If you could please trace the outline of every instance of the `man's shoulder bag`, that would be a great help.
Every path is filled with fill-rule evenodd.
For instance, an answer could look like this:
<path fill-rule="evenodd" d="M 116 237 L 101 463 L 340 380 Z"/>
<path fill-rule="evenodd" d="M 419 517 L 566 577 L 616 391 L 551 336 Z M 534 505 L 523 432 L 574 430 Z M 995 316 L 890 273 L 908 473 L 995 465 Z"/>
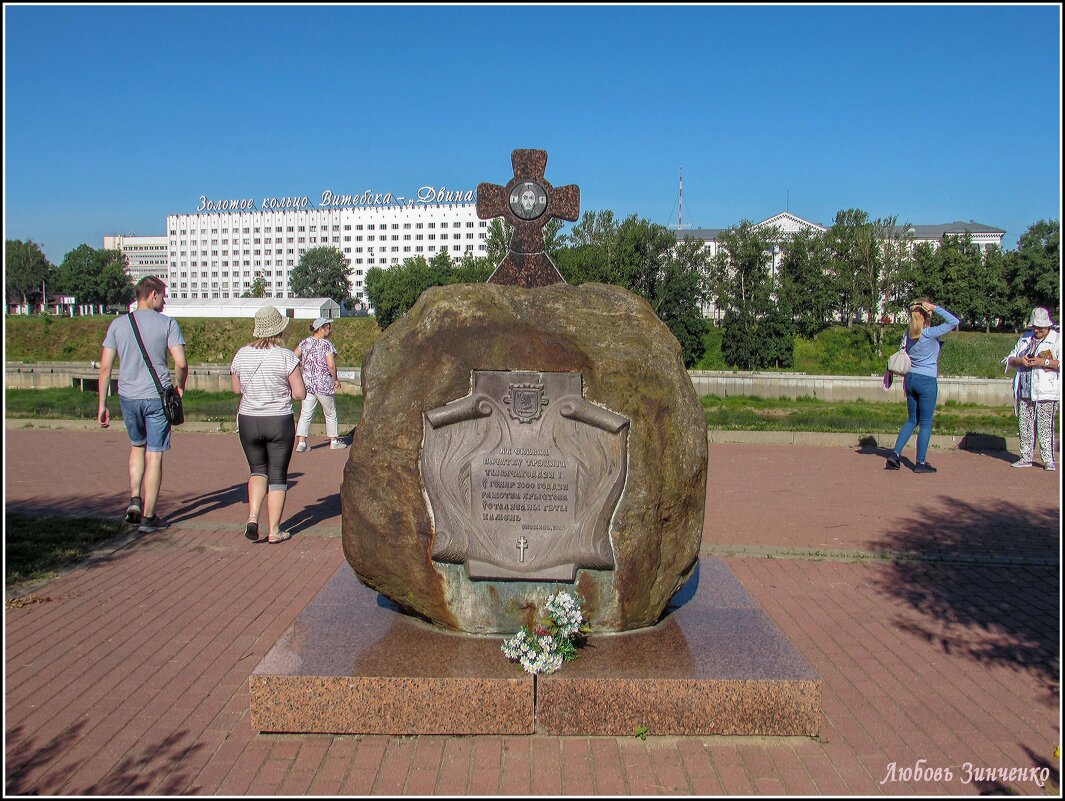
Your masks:
<path fill-rule="evenodd" d="M 177 389 L 171 386 L 164 389 L 158 376 L 149 358 L 141 337 L 133 312 L 129 312 L 129 316 L 135 337 L 148 370 L 151 375 L 162 400 L 163 410 L 168 421 L 174 426 L 183 424 L 184 416 L 182 398 Z"/>

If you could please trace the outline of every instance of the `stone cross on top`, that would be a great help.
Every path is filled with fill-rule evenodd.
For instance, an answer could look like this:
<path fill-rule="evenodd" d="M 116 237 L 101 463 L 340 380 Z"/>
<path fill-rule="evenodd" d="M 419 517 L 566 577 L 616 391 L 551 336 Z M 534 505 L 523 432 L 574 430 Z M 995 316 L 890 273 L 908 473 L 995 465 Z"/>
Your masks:
<path fill-rule="evenodd" d="M 552 218 L 574 222 L 578 219 L 580 204 L 580 190 L 576 184 L 555 188 L 543 178 L 548 156 L 545 150 L 517 149 L 511 152 L 514 176 L 506 186 L 487 183 L 480 183 L 477 190 L 477 215 L 484 220 L 501 217 L 511 223 L 514 229 L 507 254 L 489 278 L 488 283 L 522 286 L 526 289 L 566 282 L 544 250 L 543 226 Z"/>

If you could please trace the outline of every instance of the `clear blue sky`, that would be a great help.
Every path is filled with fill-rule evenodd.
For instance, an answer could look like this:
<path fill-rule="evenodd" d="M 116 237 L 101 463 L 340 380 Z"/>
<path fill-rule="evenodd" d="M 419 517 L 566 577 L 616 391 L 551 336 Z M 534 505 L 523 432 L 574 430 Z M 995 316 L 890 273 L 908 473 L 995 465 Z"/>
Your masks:
<path fill-rule="evenodd" d="M 5 238 L 37 240 L 54 263 L 82 242 L 100 248 L 105 234 L 163 235 L 167 213 L 194 212 L 200 198 L 320 196 L 323 190 L 353 194 L 368 189 L 410 196 L 423 184 L 459 189 L 510 179 L 510 150 L 529 146 L 548 150 L 547 181 L 581 186 L 582 209 L 639 215 L 666 226 L 677 222 L 678 171 L 684 166 L 684 223 L 716 228 L 767 218 L 785 209 L 826 226 L 838 210 L 853 207 L 918 225 L 971 220 L 1005 229 L 1009 249 L 1033 221 L 1061 218 L 1061 13 L 1057 6 L 497 6 L 281 6 L 5 6 Z"/>

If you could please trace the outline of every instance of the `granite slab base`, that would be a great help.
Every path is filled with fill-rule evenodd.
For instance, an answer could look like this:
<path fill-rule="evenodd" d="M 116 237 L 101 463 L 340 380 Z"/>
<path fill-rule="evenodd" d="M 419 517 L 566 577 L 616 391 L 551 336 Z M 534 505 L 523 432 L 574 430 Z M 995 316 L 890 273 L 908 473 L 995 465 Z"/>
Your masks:
<path fill-rule="evenodd" d="M 250 677 L 250 705 L 252 729 L 261 732 L 359 734 L 531 734 L 534 729 L 534 679 L 506 660 L 499 649 L 503 638 L 452 634 L 400 612 L 391 602 L 361 584 L 345 562 L 265 656 Z"/>
<path fill-rule="evenodd" d="M 630 736 L 644 726 L 651 735 L 703 735 L 816 736 L 821 726 L 821 678 L 747 592 L 721 559 L 702 558 L 694 576 L 672 601 L 663 620 L 653 627 L 628 633 L 592 636 L 577 658 L 554 674 L 537 678 L 537 731 L 545 734 Z"/>
<path fill-rule="evenodd" d="M 597 634 L 558 673 L 534 679 L 501 655 L 502 637 L 453 634 L 401 613 L 393 604 L 360 583 L 349 566 L 344 563 L 261 661 L 250 677 L 251 726 L 259 732 L 414 734 L 530 734 L 631 736 L 642 726 L 652 735 L 817 735 L 821 721 L 821 679 L 750 596 L 721 559 L 703 558 L 694 576 L 673 600 L 663 620 L 654 627 L 624 634 Z"/>

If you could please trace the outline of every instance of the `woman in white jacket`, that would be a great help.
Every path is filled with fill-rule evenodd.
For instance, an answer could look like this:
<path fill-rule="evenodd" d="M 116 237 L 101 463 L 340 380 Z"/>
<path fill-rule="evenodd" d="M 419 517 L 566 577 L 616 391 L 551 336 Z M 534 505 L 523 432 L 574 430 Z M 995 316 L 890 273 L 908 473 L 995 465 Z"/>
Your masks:
<path fill-rule="evenodd" d="M 1011 367 L 1017 370 L 1014 380 L 1015 409 L 1019 421 L 1020 459 L 1011 467 L 1024 468 L 1033 466 L 1034 441 L 1037 434 L 1044 470 L 1055 470 L 1053 442 L 1058 401 L 1060 394 L 1060 374 L 1061 338 L 1059 332 L 1052 330 L 1053 323 L 1046 308 L 1035 308 L 1028 322 L 1029 330 L 1023 334 L 1012 351 L 1004 360 L 1007 372 Z"/>

